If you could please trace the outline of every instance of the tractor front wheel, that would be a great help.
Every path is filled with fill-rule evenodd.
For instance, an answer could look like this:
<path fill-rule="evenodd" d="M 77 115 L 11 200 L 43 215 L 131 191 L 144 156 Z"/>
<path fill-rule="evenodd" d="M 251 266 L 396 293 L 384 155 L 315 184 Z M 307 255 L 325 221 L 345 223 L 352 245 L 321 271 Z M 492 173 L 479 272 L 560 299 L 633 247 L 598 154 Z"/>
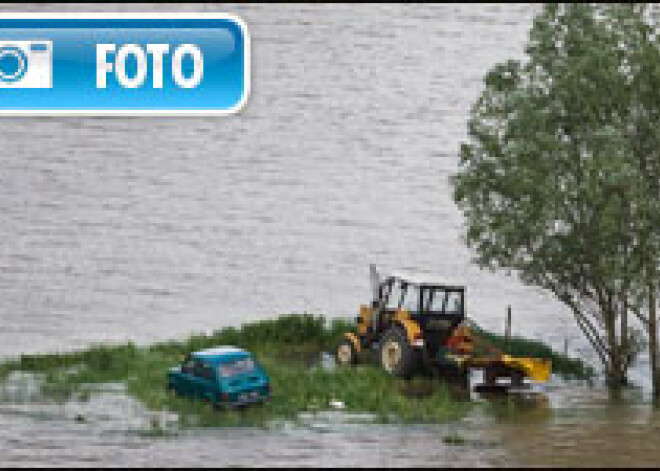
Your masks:
<path fill-rule="evenodd" d="M 405 332 L 398 328 L 393 328 L 386 333 L 381 342 L 379 354 L 381 365 L 385 371 L 398 377 L 409 378 L 415 373 L 418 367 L 419 353 L 408 342 Z"/>
<path fill-rule="evenodd" d="M 353 365 L 357 363 L 357 353 L 355 347 L 350 339 L 346 338 L 339 343 L 336 352 L 336 359 L 338 364 L 343 365 Z"/>

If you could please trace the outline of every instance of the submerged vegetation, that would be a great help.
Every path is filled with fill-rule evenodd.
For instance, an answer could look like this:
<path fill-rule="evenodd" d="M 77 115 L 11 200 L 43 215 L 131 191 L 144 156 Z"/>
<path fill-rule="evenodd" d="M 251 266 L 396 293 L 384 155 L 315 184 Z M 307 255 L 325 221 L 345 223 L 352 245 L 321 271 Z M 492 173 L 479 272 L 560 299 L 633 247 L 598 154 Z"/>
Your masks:
<path fill-rule="evenodd" d="M 294 419 L 304 412 L 313 412 L 331 409 L 330 403 L 340 404 L 346 413 L 372 413 L 375 420 L 422 423 L 443 422 L 461 417 L 468 409 L 469 403 L 455 399 L 446 383 L 431 380 L 422 388 L 426 394 L 407 394 L 410 384 L 385 374 L 377 367 L 367 364 L 352 368 L 325 368 L 320 360 L 323 352 L 331 352 L 344 333 L 354 327 L 345 320 L 326 321 L 322 316 L 305 315 L 285 315 L 275 319 L 246 324 L 239 328 L 227 327 L 208 335 L 194 335 L 183 341 L 168 341 L 140 348 L 131 343 L 111 346 L 97 345 L 83 351 L 57 354 L 27 355 L 0 363 L 0 381 L 14 371 L 30 372 L 42 376 L 44 393 L 60 400 L 65 400 L 75 394 L 85 396 L 98 384 L 114 382 L 125 383 L 128 393 L 138 399 L 150 410 L 170 410 L 178 413 L 182 424 L 198 426 L 264 425 L 275 419 Z M 167 368 L 177 365 L 187 353 L 219 345 L 234 345 L 253 351 L 272 379 L 273 400 L 260 406 L 214 413 L 208 405 L 201 402 L 169 396 L 164 385 Z M 574 377 L 584 377 L 588 369 L 578 360 L 572 360 L 557 354 L 541 343 L 520 339 L 511 341 L 512 354 L 520 351 L 528 355 L 552 358 L 558 372 Z M 495 345 L 499 336 L 481 331 Z"/>

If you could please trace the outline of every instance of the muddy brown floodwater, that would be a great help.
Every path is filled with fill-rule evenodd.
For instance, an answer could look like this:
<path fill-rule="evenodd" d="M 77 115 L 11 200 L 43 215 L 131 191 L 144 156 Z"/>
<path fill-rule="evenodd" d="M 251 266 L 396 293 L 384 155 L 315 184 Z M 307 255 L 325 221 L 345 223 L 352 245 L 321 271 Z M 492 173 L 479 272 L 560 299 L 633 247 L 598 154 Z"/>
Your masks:
<path fill-rule="evenodd" d="M 177 415 L 165 412 L 149 412 L 125 394 L 121 384 L 104 385 L 88 397 L 72 399 L 64 404 L 56 404 L 40 394 L 38 381 L 27 375 L 14 375 L 0 390 L 0 415 L 3 419 L 0 434 L 0 453 L 2 464 L 10 466 L 72 465 L 79 466 L 183 466 L 204 465 L 231 466 L 417 466 L 656 466 L 660 456 L 655 438 L 660 432 L 660 415 L 648 406 L 640 390 L 628 389 L 621 403 L 611 403 L 601 386 L 555 380 L 546 387 L 524 396 L 485 398 L 473 394 L 476 405 L 466 418 L 453 423 L 440 425 L 374 425 L 369 415 L 350 415 L 335 411 L 302 415 L 296 423 L 273 423 L 265 429 L 239 428 L 215 429 L 178 428 Z"/>
<path fill-rule="evenodd" d="M 448 178 L 456 169 L 469 110 L 481 90 L 483 76 L 495 62 L 520 57 L 537 5 L 190 5 L 0 5 L 0 10 L 77 11 L 165 10 L 224 11 L 241 15 L 249 25 L 253 50 L 253 89 L 246 108 L 239 115 L 220 119 L 199 118 L 127 119 L 52 118 L 0 119 L 0 356 L 81 348 L 96 342 L 132 340 L 142 344 L 289 312 L 318 312 L 350 318 L 369 295 L 367 264 L 432 271 L 466 283 L 468 315 L 489 330 L 501 330 L 506 306 L 512 305 L 514 333 L 542 339 L 561 349 L 567 339 L 571 354 L 592 358 L 567 311 L 550 296 L 503 274 L 479 271 L 461 240 L 463 218 L 453 203 Z M 113 384 L 86 400 L 58 405 L 41 396 L 29 380 L 14 378 L 0 400 L 0 465 L 170 466 L 175 465 L 297 466 L 342 465 L 398 466 L 533 465 L 658 465 L 659 416 L 651 412 L 646 391 L 630 390 L 622 404 L 609 403 L 603 388 L 555 381 L 536 399 L 477 406 L 463 421 L 439 426 L 369 425 L 337 413 L 303 418 L 300 423 L 273 425 L 271 429 L 195 429 L 159 436 L 152 431 L 152 422 L 170 424 L 171 415 L 149 414 Z M 633 381 L 644 386 L 645 363 L 635 369 Z"/>

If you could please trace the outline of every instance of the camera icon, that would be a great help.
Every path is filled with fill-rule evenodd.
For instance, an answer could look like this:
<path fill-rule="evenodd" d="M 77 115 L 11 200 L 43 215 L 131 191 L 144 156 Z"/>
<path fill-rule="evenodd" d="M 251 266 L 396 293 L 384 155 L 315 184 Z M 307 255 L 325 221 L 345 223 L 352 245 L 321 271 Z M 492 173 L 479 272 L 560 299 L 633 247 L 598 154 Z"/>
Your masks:
<path fill-rule="evenodd" d="M 53 69 L 52 64 L 52 41 L 0 41 L 0 88 L 52 88 Z"/>

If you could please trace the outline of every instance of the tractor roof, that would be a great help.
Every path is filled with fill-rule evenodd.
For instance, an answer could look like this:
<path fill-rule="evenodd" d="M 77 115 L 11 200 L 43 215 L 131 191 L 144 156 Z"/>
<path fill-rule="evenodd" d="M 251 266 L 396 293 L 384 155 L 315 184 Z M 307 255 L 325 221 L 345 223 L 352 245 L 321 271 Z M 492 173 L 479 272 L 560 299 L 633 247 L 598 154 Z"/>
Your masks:
<path fill-rule="evenodd" d="M 426 273 L 402 271 L 389 273 L 389 276 L 414 285 L 430 287 L 441 287 L 449 289 L 461 290 L 465 290 L 465 285 L 459 281 L 447 279 L 439 276 Z"/>

